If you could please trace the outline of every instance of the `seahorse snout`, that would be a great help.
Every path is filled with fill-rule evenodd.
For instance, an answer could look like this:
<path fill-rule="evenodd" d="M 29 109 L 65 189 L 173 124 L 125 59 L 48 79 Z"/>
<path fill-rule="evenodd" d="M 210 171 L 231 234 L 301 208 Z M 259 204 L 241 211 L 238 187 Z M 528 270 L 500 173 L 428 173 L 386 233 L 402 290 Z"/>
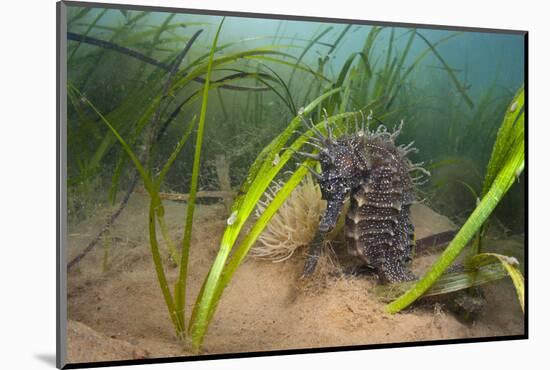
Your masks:
<path fill-rule="evenodd" d="M 324 215 L 321 219 L 319 223 L 318 230 L 324 233 L 330 232 L 335 226 L 337 222 L 342 206 L 342 200 L 336 201 L 330 201 L 327 203 L 327 207 Z"/>

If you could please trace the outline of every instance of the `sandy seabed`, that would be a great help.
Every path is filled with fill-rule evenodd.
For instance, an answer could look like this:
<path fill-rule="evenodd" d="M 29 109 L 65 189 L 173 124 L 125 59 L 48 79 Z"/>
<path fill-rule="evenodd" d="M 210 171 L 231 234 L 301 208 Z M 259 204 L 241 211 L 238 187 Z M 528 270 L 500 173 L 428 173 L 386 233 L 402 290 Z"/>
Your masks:
<path fill-rule="evenodd" d="M 306 254 L 302 252 L 281 263 L 248 259 L 241 265 L 222 297 L 199 354 L 230 353 L 388 343 L 464 338 L 486 337 L 523 334 L 524 320 L 510 279 L 486 285 L 483 289 L 487 302 L 481 315 L 472 323 L 462 323 L 442 302 L 416 305 L 399 314 L 389 315 L 384 310 L 384 304 L 374 292 L 377 282 L 374 277 L 341 275 L 339 265 L 324 257 L 315 275 L 307 281 L 300 280 Z M 148 199 L 135 193 L 109 234 L 108 270 L 103 269 L 104 248 L 100 244 L 68 273 L 68 362 L 73 363 L 195 355 L 188 344 L 177 340 L 159 287 L 150 253 L 147 228 Z M 217 252 L 226 221 L 223 205 L 199 205 L 196 210 L 189 265 L 187 317 L 205 276 Z M 69 260 L 80 252 L 95 236 L 107 218 L 108 210 L 103 209 L 86 221 L 69 227 Z M 449 220 L 422 205 L 414 205 L 413 220 L 418 238 L 455 228 Z M 165 201 L 167 223 L 174 240 L 181 240 L 185 204 Z M 419 274 L 435 257 L 427 255 L 415 259 L 414 270 Z M 168 280 L 176 281 L 178 270 L 173 264 L 165 263 Z M 520 243 L 509 248 L 523 249 Z M 500 241 L 509 244 L 518 242 Z"/>

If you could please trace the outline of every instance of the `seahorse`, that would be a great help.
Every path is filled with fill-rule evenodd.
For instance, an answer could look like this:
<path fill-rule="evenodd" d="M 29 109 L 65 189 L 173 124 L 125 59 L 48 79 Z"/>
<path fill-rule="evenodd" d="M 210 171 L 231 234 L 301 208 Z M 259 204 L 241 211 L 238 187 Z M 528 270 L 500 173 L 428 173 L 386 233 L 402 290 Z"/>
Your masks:
<path fill-rule="evenodd" d="M 416 276 L 411 272 L 411 263 L 415 246 L 414 229 L 410 215 L 410 207 L 415 202 L 414 187 L 421 176 L 415 179 L 410 174 L 417 171 L 429 176 L 429 172 L 422 167 L 422 163 L 414 164 L 407 158 L 408 154 L 418 150 L 411 144 L 396 146 L 395 141 L 403 128 L 403 121 L 392 133 L 382 124 L 374 131 L 369 130 L 363 118 L 360 125 L 356 122 L 356 130 L 351 134 L 345 134 L 336 138 L 325 115 L 325 135 L 310 122 L 302 119 L 312 132 L 309 143 L 319 149 L 317 154 L 301 152 L 298 153 L 320 162 L 320 173 L 309 167 L 320 187 L 323 199 L 327 202 L 326 210 L 319 223 L 318 229 L 311 246 L 304 270 L 304 276 L 312 273 L 315 269 L 320 252 L 323 239 L 335 227 L 345 201 L 349 197 L 350 205 L 345 218 L 345 236 L 349 253 L 358 258 L 367 266 L 376 272 L 381 282 L 397 282 L 415 280 Z M 369 124 L 372 119 L 372 113 L 368 118 Z"/>

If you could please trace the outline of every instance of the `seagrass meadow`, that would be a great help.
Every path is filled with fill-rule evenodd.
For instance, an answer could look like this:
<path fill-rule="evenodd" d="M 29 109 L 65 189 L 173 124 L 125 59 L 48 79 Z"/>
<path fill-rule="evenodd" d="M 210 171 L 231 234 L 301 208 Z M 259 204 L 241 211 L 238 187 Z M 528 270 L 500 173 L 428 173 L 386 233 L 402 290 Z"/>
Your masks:
<path fill-rule="evenodd" d="M 228 14 L 215 15 L 134 8 L 90 7 L 68 2 L 66 15 L 67 113 L 67 355 L 70 363 L 173 357 L 481 338 L 519 338 L 525 335 L 525 147 L 525 34 L 518 31 L 463 30 L 416 26 Z M 393 197 L 386 209 L 374 197 L 386 180 L 384 162 L 399 163 L 399 186 L 386 191 Z M 334 168 L 346 170 L 365 162 L 366 169 L 346 177 Z M 391 226 L 391 209 L 396 209 L 404 225 Z M 399 233 L 407 233 L 406 252 L 400 245 Z M 408 270 L 394 276 L 395 263 Z M 343 154 L 335 154 L 347 142 L 350 149 Z M 351 238 L 360 244 L 357 250 L 349 248 Z"/>

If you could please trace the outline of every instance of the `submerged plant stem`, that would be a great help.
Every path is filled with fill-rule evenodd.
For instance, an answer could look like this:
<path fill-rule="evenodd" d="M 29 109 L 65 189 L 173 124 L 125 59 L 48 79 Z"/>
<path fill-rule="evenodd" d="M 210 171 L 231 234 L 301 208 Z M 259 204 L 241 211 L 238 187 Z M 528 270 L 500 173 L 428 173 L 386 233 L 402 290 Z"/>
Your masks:
<path fill-rule="evenodd" d="M 266 226 L 297 185 L 308 172 L 306 166 L 302 166 L 296 170 L 292 176 L 278 192 L 269 205 L 259 218 L 253 227 L 237 249 L 225 268 L 220 280 L 213 299 L 214 303 L 210 308 L 207 318 L 207 322 L 210 322 L 223 292 L 243 260 Z M 196 347 L 200 347 L 203 338 L 196 338 Z M 306 165 L 312 165 L 312 161 L 308 160 Z"/>
<path fill-rule="evenodd" d="M 187 209 L 181 255 L 179 277 L 175 287 L 176 305 L 177 303 L 176 312 L 178 317 L 178 321 L 185 322 L 185 311 L 186 285 L 188 270 L 188 265 L 189 253 L 196 197 L 200 164 L 200 160 L 208 100 L 210 80 L 214 55 L 218 38 L 225 18 L 222 18 L 211 48 L 206 77 L 203 92 L 203 98 L 198 126 L 191 182 L 189 200 L 187 205 Z"/>
<path fill-rule="evenodd" d="M 226 267 L 226 262 L 233 247 L 245 222 L 268 186 L 284 165 L 309 138 L 313 133 L 309 131 L 296 139 L 290 147 L 284 151 L 275 165 L 272 157 L 280 151 L 300 122 L 301 117 L 295 117 L 284 131 L 277 137 L 261 152 L 252 166 L 248 176 L 253 178 L 247 188 L 246 194 L 235 200 L 233 208 L 237 220 L 225 229 L 220 245 L 220 249 L 212 266 L 202 286 L 193 310 L 189 326 L 192 338 L 193 346 L 198 350 L 202 344 L 208 326 L 224 288 L 248 251 L 266 225 L 271 213 L 276 211 L 307 171 L 303 168 L 296 170 L 291 180 L 296 182 L 283 187 L 285 191 L 281 193 L 281 198 L 272 201 L 254 227 L 247 235 L 241 246 L 235 253 Z M 322 102 L 341 89 L 334 89 L 318 98 L 304 108 L 304 114 L 308 114 L 315 109 Z M 346 113 L 327 118 L 330 123 L 350 117 L 356 113 Z M 317 130 L 323 130 L 321 121 L 317 126 Z"/>
<path fill-rule="evenodd" d="M 427 45 L 429 46 L 433 53 L 442 64 L 448 73 L 460 94 L 461 94 L 463 98 L 470 108 L 470 109 L 474 109 L 474 104 L 470 97 L 467 94 L 464 87 L 458 80 L 454 72 L 445 61 L 445 60 L 439 53 L 435 48 L 435 46 L 427 40 L 428 39 L 417 31 L 416 30 L 416 33 L 420 38 L 424 40 Z"/>
<path fill-rule="evenodd" d="M 184 334 L 184 323 L 180 321 L 176 311 L 176 307 L 169 288 L 165 274 L 161 256 L 159 251 L 156 233 L 155 209 L 156 207 L 154 199 L 151 199 L 149 211 L 149 233 L 151 252 L 160 287 L 172 321 L 174 325 L 177 335 L 180 336 Z"/>

